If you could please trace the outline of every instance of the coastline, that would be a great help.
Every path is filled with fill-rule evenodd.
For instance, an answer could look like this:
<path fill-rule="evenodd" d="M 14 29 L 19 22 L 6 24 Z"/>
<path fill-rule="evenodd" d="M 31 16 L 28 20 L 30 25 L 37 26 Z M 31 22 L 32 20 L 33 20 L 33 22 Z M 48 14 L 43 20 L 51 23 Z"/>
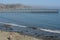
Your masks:
<path fill-rule="evenodd" d="M 51 40 L 52 39 L 52 40 L 60 40 L 60 38 L 58 36 L 55 35 L 53 36 L 51 34 L 50 36 L 47 36 L 43 34 L 38 34 L 38 32 L 37 33 L 35 33 L 36 36 L 33 35 L 33 33 L 30 34 L 29 31 L 26 30 L 23 30 L 25 27 L 24 26 L 19 28 L 19 29 L 23 28 L 22 30 L 24 31 L 19 30 L 19 31 L 16 31 L 16 28 L 14 32 L 13 29 L 10 28 L 13 27 L 13 25 L 14 25 L 15 28 L 15 25 L 18 26 L 18 25 L 15 24 L 11 24 L 11 23 L 2 23 L 1 25 L 3 26 L 6 27 L 6 30 L 2 30 L 0 29 L 0 39 L 2 37 L 2 39 L 1 40 L 3 40 L 4 37 L 6 39 L 5 37 L 7 37 L 8 38 L 10 36 L 10 34 L 13 34 L 11 36 L 13 36 L 13 39 L 12 40 L 14 39 L 15 40 L 15 39 L 18 39 L 18 40 L 25 40 L 26 39 L 26 40 Z M 34 30 L 37 30 L 37 28 L 34 27 L 30 27 L 30 28 L 25 28 L 33 32 Z M 11 30 L 10 32 L 9 30 Z M 25 33 L 27 33 L 26 35 Z M 18 38 L 16 36 L 18 36 Z M 10 29 L 8 30 L 8 29 Z M 11 25 L 12 25 L 12 26 Z M 19 25 L 20 26 L 20 25 Z M 31 29 L 31 30 L 30 29 Z M 39 31 L 39 30 L 38 31 Z M 40 32 L 41 33 L 41 32 Z M 27 36 L 27 37 L 26 37 Z M 22 38 L 21 38 L 22 37 Z"/>
<path fill-rule="evenodd" d="M 0 40 L 60 40 L 60 38 L 59 38 L 56 36 L 43 36 L 35 37 L 30 35 L 26 35 L 16 32 L 11 32 L 1 31 L 0 29 Z"/>

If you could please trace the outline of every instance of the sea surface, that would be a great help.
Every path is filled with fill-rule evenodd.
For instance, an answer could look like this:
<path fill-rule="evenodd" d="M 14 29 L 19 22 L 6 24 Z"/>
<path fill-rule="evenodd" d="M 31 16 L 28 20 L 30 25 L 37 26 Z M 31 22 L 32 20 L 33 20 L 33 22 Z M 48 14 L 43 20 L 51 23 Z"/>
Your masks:
<path fill-rule="evenodd" d="M 32 35 L 36 35 L 37 32 L 37 35 L 40 34 L 44 33 L 45 35 L 57 35 L 60 36 L 60 12 L 59 13 L 18 13 L 17 11 L 16 13 L 12 13 L 11 11 L 10 13 L 7 12 L 8 13 L 4 12 L 4 13 L 0 13 L 0 24 L 2 23 L 6 23 L 9 24 L 10 23 L 11 25 L 14 25 L 14 27 L 12 27 L 14 29 L 15 32 L 16 30 L 20 32 L 22 30 L 25 34 L 32 34 Z M 40 28 L 38 30 L 34 30 L 29 28 L 20 28 L 20 27 L 37 27 L 37 28 Z M 2 29 L 4 30 L 5 27 L 3 27 L 0 25 L 0 31 Z M 26 32 L 27 30 L 28 32 Z M 17 26 L 20 26 L 20 27 Z M 16 26 L 16 27 L 15 27 Z"/>
<path fill-rule="evenodd" d="M 60 30 L 60 13 L 0 13 L 0 22 L 4 22 L 9 23 L 17 24 L 29 27 L 38 27 L 45 28 L 49 29 Z"/>

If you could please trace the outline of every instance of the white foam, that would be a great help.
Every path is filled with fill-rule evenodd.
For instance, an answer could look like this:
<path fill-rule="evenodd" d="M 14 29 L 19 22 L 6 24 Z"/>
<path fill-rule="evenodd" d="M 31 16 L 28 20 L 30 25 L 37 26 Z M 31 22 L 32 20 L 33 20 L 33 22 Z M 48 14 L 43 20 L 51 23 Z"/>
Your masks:
<path fill-rule="evenodd" d="M 0 24 L 5 25 L 3 24 L 14 26 L 22 27 L 26 27 L 28 26 L 17 25 L 19 24 L 8 23 L 0 22 Z"/>
<path fill-rule="evenodd" d="M 40 30 L 48 32 L 57 33 L 59 33 L 60 35 L 60 30 L 56 30 L 46 29 L 40 28 Z"/>
<path fill-rule="evenodd" d="M 55 33 L 59 33 L 60 35 L 60 30 L 54 30 L 48 29 L 38 28 L 38 29 L 43 31 Z M 0 24 L 5 25 L 3 24 L 14 26 L 22 27 L 26 27 L 28 26 L 17 25 L 18 24 L 8 23 L 0 22 Z"/>

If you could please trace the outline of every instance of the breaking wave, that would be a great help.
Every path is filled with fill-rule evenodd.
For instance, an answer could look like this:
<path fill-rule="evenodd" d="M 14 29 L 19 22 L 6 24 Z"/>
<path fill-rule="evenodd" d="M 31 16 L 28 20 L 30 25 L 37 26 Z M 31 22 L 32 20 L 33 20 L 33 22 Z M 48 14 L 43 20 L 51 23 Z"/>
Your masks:
<path fill-rule="evenodd" d="M 40 28 L 40 30 L 48 32 L 57 33 L 59 33 L 60 35 L 60 30 L 56 30 L 46 29 Z"/>
<path fill-rule="evenodd" d="M 60 30 L 53 30 L 49 29 L 39 28 L 38 29 L 43 31 L 55 33 L 59 33 L 60 35 Z M 13 26 L 24 27 L 28 27 L 26 26 L 20 25 L 12 23 L 8 23 L 0 22 L 0 26 L 2 23 L 2 25 L 6 25 L 4 24 Z"/>
<path fill-rule="evenodd" d="M 17 25 L 19 24 L 8 23 L 0 22 L 0 24 L 5 25 L 3 24 L 14 26 L 22 27 L 26 27 L 28 26 Z"/>

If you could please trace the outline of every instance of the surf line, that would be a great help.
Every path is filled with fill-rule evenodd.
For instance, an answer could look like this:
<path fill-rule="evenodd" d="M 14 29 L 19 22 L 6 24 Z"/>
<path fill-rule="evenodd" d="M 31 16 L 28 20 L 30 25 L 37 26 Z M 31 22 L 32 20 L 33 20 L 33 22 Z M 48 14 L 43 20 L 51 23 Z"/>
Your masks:
<path fill-rule="evenodd" d="M 28 27 L 26 26 L 20 25 L 12 23 L 8 23 L 0 22 L 0 24 L 4 25 L 4 24 L 13 26 L 24 27 Z"/>
<path fill-rule="evenodd" d="M 56 33 L 60 34 L 60 30 L 54 30 L 46 29 L 40 28 L 40 30 L 48 32 Z"/>

